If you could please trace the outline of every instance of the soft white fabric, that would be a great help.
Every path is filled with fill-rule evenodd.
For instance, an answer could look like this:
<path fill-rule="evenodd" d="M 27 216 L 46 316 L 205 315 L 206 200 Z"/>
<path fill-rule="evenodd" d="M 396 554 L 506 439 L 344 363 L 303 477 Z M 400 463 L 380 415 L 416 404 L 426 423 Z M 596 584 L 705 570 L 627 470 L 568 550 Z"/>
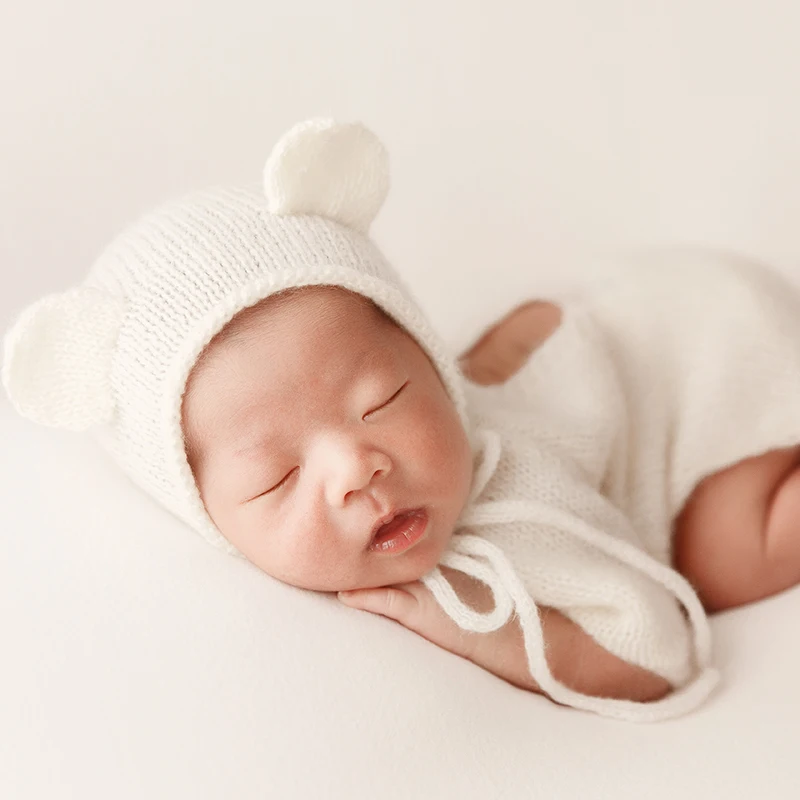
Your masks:
<path fill-rule="evenodd" d="M 439 569 L 425 579 L 445 609 L 465 629 L 478 631 L 501 626 L 514 609 L 521 619 L 532 676 L 557 701 L 621 718 L 654 721 L 690 711 L 706 698 L 718 679 L 711 665 L 710 633 L 702 607 L 691 585 L 670 567 L 672 524 L 694 486 L 704 477 L 742 459 L 800 442 L 800 294 L 772 272 L 754 264 L 709 253 L 646 264 L 616 277 L 578 302 L 565 304 L 562 325 L 515 378 L 503 387 L 472 390 L 472 404 L 478 427 L 484 430 L 484 468 L 451 548 L 442 563 L 469 572 L 465 557 L 490 559 L 490 582 L 504 607 L 484 619 L 468 610 L 448 588 Z M 537 609 L 532 602 L 562 610 L 610 652 L 664 677 L 681 690 L 656 703 L 640 704 L 584 697 L 559 685 L 548 672 Z"/>
<path fill-rule="evenodd" d="M 701 709 L 677 720 L 647 726 L 627 724 L 570 709 L 511 686 L 387 620 L 345 608 L 330 598 L 293 590 L 266 577 L 244 560 L 226 557 L 141 494 L 86 437 L 39 428 L 19 418 L 0 397 L 0 631 L 0 796 L 12 800 L 103 800 L 180 799 L 405 800 L 487 800 L 666 800 L 704 798 L 792 800 L 797 796 L 797 744 L 800 739 L 800 636 L 800 590 L 712 619 L 716 662 L 724 672 L 721 686 Z"/>
<path fill-rule="evenodd" d="M 298 125 L 279 141 L 265 165 L 264 190 L 271 214 L 312 215 L 337 221 L 346 227 L 367 234 L 387 195 L 389 188 L 388 156 L 382 143 L 371 131 L 358 124 L 337 124 L 327 119 L 314 119 Z"/>
<path fill-rule="evenodd" d="M 110 377 L 113 352 L 124 314 L 124 304 L 118 299 L 92 288 L 77 288 L 56 296 L 46 296 L 24 311 L 3 342 L 3 383 L 12 395 L 18 411 L 25 416 L 47 425 L 80 431 L 111 420 L 114 412 L 114 401 Z"/>
<path fill-rule="evenodd" d="M 340 286 L 370 298 L 413 335 L 432 358 L 466 426 L 461 376 L 454 361 L 374 242 L 365 234 L 385 199 L 389 182 L 388 156 L 378 138 L 361 124 L 312 120 L 294 126 L 278 141 L 266 163 L 263 188 L 225 188 L 200 191 L 161 206 L 129 226 L 100 254 L 82 287 L 42 299 L 23 312 L 5 339 L 3 383 L 18 412 L 48 426 L 91 430 L 137 483 L 214 545 L 236 555 L 236 549 L 224 539 L 204 509 L 186 458 L 181 425 L 181 405 L 187 379 L 202 350 L 237 312 L 287 288 L 325 284 Z"/>

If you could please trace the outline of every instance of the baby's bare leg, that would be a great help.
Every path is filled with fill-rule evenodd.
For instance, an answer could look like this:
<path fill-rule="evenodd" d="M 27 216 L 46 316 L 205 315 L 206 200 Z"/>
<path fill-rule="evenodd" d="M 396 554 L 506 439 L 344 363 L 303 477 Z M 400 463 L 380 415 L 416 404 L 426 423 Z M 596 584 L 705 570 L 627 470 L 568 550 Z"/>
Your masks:
<path fill-rule="evenodd" d="M 800 447 L 774 451 L 745 460 L 702 481 L 695 490 L 677 522 L 674 546 L 675 567 L 691 581 L 709 611 L 717 611 L 761 599 L 800 583 Z"/>

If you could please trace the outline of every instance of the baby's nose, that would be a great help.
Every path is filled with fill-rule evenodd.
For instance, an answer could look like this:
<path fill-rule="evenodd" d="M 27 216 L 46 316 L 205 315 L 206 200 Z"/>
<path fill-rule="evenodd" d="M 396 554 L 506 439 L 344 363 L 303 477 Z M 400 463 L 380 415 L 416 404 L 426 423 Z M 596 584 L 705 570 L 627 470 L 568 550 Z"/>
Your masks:
<path fill-rule="evenodd" d="M 325 483 L 326 499 L 330 505 L 340 507 L 345 505 L 361 492 L 371 486 L 376 480 L 389 474 L 392 468 L 392 462 L 388 455 L 377 448 L 355 443 L 338 442 L 335 447 L 329 448 L 325 454 L 327 461 L 325 472 L 327 479 Z"/>

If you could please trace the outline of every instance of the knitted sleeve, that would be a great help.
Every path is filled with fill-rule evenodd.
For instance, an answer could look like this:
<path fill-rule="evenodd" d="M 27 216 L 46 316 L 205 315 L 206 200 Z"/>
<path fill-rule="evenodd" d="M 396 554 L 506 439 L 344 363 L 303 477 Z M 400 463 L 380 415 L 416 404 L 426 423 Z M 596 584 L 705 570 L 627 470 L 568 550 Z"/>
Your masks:
<path fill-rule="evenodd" d="M 663 676 L 676 687 L 687 682 L 693 673 L 693 643 L 682 605 L 690 595 L 693 603 L 696 596 L 679 574 L 653 559 L 635 544 L 637 537 L 626 517 L 607 500 L 578 477 L 561 468 L 560 483 L 564 491 L 561 503 L 527 499 L 477 503 L 464 519 L 465 531 L 479 535 L 502 549 L 534 603 L 556 608 L 575 622 L 607 650 L 620 658 Z M 542 458 L 541 467 L 552 471 L 559 466 Z"/>
<path fill-rule="evenodd" d="M 475 502 L 441 563 L 480 578 L 493 589 L 497 606 L 492 624 L 467 614 L 438 569 L 424 580 L 444 609 L 463 629 L 488 631 L 501 625 L 513 609 L 522 624 L 531 676 L 556 701 L 609 716 L 631 720 L 657 720 L 685 713 L 703 701 L 718 679 L 710 667 L 710 633 L 703 609 L 687 580 L 634 545 L 635 533 L 626 529 L 626 518 L 598 493 L 582 490 L 577 484 L 570 508 L 531 500 Z M 658 703 L 643 704 L 584 696 L 556 682 L 544 658 L 545 645 L 539 615 L 540 607 L 554 607 L 574 621 L 610 653 L 665 677 L 678 691 Z"/>

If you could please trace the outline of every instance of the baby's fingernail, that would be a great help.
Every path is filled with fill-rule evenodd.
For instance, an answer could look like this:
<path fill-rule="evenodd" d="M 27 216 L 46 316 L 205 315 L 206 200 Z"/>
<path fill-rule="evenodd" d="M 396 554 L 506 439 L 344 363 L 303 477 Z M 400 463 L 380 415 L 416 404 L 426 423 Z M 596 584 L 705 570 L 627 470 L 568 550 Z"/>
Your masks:
<path fill-rule="evenodd" d="M 341 599 L 346 599 L 352 597 L 354 594 L 354 592 L 349 590 L 344 590 L 346 591 L 339 591 L 338 594 L 338 598 Z"/>

